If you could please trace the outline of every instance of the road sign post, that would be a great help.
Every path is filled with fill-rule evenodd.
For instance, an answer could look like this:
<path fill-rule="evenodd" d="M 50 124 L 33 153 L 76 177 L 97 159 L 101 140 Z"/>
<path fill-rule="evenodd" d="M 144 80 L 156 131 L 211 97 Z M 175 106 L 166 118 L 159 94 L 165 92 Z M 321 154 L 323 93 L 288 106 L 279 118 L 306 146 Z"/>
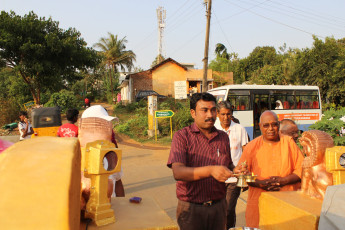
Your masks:
<path fill-rule="evenodd" d="M 155 111 L 155 122 L 157 125 L 157 118 L 170 118 L 170 124 L 171 136 L 171 140 L 172 138 L 172 116 L 174 116 L 174 112 L 171 110 L 159 110 Z M 155 131 L 155 139 L 157 142 L 157 137 L 156 128 Z"/>
<path fill-rule="evenodd" d="M 155 95 L 150 95 L 152 96 L 148 96 L 148 132 L 149 137 L 153 137 L 153 135 L 155 135 L 157 127 L 155 121 L 155 112 L 157 109 L 157 96 Z"/>

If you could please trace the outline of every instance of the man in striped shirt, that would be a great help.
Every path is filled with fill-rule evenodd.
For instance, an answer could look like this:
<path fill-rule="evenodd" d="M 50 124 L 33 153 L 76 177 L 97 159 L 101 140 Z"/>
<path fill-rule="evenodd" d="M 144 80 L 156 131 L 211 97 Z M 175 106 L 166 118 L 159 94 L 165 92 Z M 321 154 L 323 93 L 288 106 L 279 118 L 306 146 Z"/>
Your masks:
<path fill-rule="evenodd" d="M 224 230 L 226 225 L 226 210 L 227 206 L 225 198 L 226 192 L 226 187 L 224 182 L 233 174 L 231 170 L 235 168 L 231 160 L 229 139 L 225 132 L 217 130 L 214 126 L 216 115 L 216 101 L 215 97 L 207 93 L 197 93 L 192 95 L 190 102 L 191 115 L 194 120 L 193 124 L 176 132 L 173 139 L 167 166 L 172 168 L 174 177 L 177 181 L 176 186 L 176 192 L 178 200 L 177 211 L 177 221 L 181 230 L 187 229 L 192 230 L 206 229 L 215 230 Z M 245 171 L 246 169 L 241 170 L 241 165 L 236 170 L 236 172 Z"/>

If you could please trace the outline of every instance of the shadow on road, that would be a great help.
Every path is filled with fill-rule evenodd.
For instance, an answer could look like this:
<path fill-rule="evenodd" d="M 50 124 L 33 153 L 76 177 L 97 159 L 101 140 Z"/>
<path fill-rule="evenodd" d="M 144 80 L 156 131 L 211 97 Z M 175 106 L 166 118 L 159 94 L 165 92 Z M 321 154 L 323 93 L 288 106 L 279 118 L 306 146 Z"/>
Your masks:
<path fill-rule="evenodd" d="M 135 159 L 140 158 L 151 156 L 153 154 L 142 154 L 140 155 L 130 156 L 126 156 L 122 157 L 122 161 L 123 160 L 127 159 L 126 160 L 133 158 Z"/>
<path fill-rule="evenodd" d="M 123 136 L 123 133 L 122 135 L 116 134 L 116 138 L 117 142 L 121 145 L 124 145 L 133 147 L 142 149 L 157 150 L 165 150 L 169 149 L 169 147 L 159 146 L 143 145 L 144 144 L 134 142 L 133 140 L 128 141 L 127 142 Z"/>
<path fill-rule="evenodd" d="M 168 176 L 166 177 L 151 179 L 130 184 L 126 184 L 125 190 L 126 194 L 128 193 L 132 193 L 144 190 L 171 184 L 174 184 L 175 182 L 174 178 L 172 176 Z"/>

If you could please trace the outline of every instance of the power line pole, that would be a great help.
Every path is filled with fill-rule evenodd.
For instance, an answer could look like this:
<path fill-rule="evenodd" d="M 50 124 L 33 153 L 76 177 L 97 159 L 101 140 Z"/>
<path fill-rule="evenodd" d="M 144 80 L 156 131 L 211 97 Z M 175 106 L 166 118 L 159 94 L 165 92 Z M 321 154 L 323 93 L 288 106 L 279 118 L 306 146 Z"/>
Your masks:
<path fill-rule="evenodd" d="M 165 26 L 166 12 L 166 10 L 162 7 L 158 7 L 157 11 L 158 27 L 158 57 L 157 64 L 164 60 L 161 60 L 163 56 L 163 34 Z"/>
<path fill-rule="evenodd" d="M 203 62 L 204 60 L 203 71 L 203 75 L 202 88 L 202 92 L 207 92 L 208 84 L 207 80 L 208 64 L 208 59 L 209 41 L 209 32 L 210 28 L 211 10 L 212 0 L 206 0 L 204 1 L 207 9 L 206 12 L 207 22 L 206 29 L 205 48 L 204 53 L 204 57 Z"/>

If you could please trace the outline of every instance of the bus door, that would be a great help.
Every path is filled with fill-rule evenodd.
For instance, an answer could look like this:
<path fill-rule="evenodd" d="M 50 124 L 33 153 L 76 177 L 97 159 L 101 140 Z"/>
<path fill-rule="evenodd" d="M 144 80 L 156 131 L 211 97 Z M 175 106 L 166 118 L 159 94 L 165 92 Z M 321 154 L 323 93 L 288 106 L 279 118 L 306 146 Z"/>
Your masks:
<path fill-rule="evenodd" d="M 251 140 L 253 139 L 253 135 L 252 134 L 253 132 L 252 107 L 250 103 L 250 91 L 248 90 L 240 90 L 236 89 L 234 90 L 229 90 L 228 94 L 227 99 L 231 104 L 233 108 L 233 115 L 240 123 L 246 130 L 249 135 Z"/>
<path fill-rule="evenodd" d="M 259 125 L 259 119 L 261 114 L 266 110 L 270 110 L 269 96 L 269 92 L 265 90 L 252 90 L 253 113 L 253 127 L 254 125 L 253 132 L 253 137 L 255 138 L 261 135 L 261 133 Z"/>

